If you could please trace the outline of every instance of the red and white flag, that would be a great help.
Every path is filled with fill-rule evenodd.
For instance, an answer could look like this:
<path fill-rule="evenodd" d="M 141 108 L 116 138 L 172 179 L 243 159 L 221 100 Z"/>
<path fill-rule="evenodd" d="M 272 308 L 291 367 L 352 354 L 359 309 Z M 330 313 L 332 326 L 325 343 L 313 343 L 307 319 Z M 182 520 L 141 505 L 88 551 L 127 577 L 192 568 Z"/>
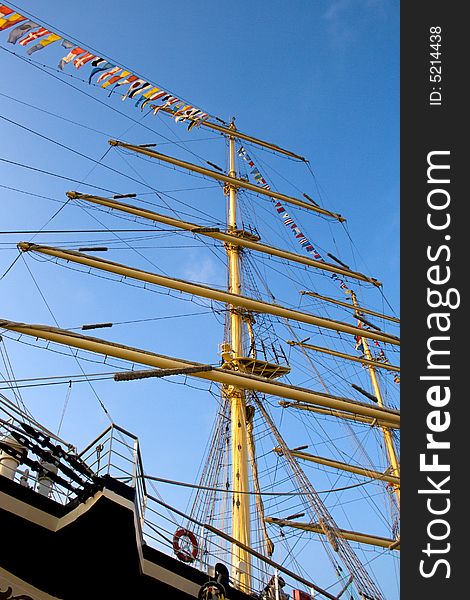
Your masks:
<path fill-rule="evenodd" d="M 68 53 L 66 56 L 62 58 L 57 67 L 63 70 L 65 66 L 80 55 L 86 52 L 86 50 L 82 48 L 78 47 L 76 47 Z"/>
<path fill-rule="evenodd" d="M 97 57 L 95 55 L 88 52 L 87 51 L 84 55 L 79 57 L 74 60 L 74 66 L 78 69 L 79 69 L 88 62 L 92 60 Z"/>
<path fill-rule="evenodd" d="M 45 28 L 41 27 L 38 30 L 34 31 L 32 31 L 22 39 L 19 43 L 21 46 L 25 46 L 31 42 L 50 33 L 50 31 Z"/>

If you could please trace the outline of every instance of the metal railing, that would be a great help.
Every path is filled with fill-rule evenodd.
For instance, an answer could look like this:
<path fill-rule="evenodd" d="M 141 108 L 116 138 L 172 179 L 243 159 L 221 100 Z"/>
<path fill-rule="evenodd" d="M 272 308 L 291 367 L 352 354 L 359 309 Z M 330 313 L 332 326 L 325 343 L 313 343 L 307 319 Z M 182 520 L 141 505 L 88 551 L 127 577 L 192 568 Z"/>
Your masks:
<path fill-rule="evenodd" d="M 137 437 L 117 425 L 111 425 L 82 451 L 79 455 L 97 475 L 108 475 L 132 487 L 136 492 L 135 502 L 141 528 L 142 539 L 149 546 L 176 557 L 210 575 L 216 563 L 221 562 L 231 568 L 231 544 L 237 542 L 228 535 L 209 524 L 199 523 L 182 512 L 166 503 L 160 498 L 150 495 L 147 490 L 143 466 Z M 288 595 L 292 598 L 294 589 L 302 588 L 311 598 L 314 590 L 321 590 L 316 585 L 269 559 L 252 548 L 245 548 L 252 558 L 252 587 L 245 592 L 261 594 L 260 598 L 283 600 Z M 175 548 L 175 535 L 178 530 L 190 532 L 190 538 L 182 534 Z M 333 594 L 326 593 L 326 598 L 336 598 Z"/>
<path fill-rule="evenodd" d="M 136 494 L 135 502 L 140 524 L 142 524 L 144 518 L 147 499 L 147 492 L 144 475 L 143 465 L 138 440 L 136 436 L 117 425 L 113 424 L 97 437 L 78 455 L 93 471 L 98 476 L 108 475 L 114 479 L 123 483 L 134 489 Z"/>
<path fill-rule="evenodd" d="M 82 461 L 99 477 L 108 476 L 134 490 L 134 502 L 141 539 L 149 546 L 180 559 L 211 575 L 215 564 L 220 562 L 226 565 L 230 573 L 232 558 L 232 544 L 243 546 L 227 534 L 209 524 L 200 523 L 183 512 L 167 504 L 160 498 L 148 494 L 138 438 L 114 423 L 90 443 L 85 449 L 75 456 Z M 301 589 L 304 594 L 303 598 L 324 597 L 335 600 L 337 596 L 325 590 L 262 554 L 262 548 L 256 549 L 242 546 L 251 555 L 251 589 L 243 591 L 264 600 L 293 598 L 293 591 Z M 21 466 L 16 468 L 14 473 L 3 472 L 5 476 L 48 496 L 64 505 L 74 498 L 74 492 L 52 481 L 46 494 L 40 488 L 41 483 L 38 475 L 30 473 Z M 182 535 L 175 538 L 175 534 L 182 530 Z M 338 589 L 342 587 L 338 581 Z"/>

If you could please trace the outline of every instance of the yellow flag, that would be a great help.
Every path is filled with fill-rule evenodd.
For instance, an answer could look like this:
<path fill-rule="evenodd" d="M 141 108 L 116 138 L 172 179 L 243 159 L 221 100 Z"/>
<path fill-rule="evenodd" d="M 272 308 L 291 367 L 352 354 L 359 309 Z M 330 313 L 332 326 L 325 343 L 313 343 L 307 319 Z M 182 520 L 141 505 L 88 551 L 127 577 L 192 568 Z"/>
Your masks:
<path fill-rule="evenodd" d="M 10 18 L 4 18 L 0 19 L 0 31 L 2 31 L 20 22 L 27 20 L 27 19 L 28 18 L 23 16 L 18 13 L 13 13 L 13 14 L 8 17 Z"/>
<path fill-rule="evenodd" d="M 62 38 L 58 35 L 57 34 L 51 33 L 49 36 L 43 39 L 37 44 L 33 47 L 30 48 L 27 53 L 29 55 L 48 46 L 50 44 Z"/>

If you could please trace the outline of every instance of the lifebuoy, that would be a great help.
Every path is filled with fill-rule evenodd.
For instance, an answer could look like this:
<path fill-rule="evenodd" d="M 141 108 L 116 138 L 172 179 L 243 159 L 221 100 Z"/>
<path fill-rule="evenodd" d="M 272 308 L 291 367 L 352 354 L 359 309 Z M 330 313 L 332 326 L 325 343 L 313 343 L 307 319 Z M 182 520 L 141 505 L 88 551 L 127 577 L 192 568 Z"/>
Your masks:
<path fill-rule="evenodd" d="M 175 533 L 173 539 L 173 549 L 178 559 L 186 563 L 192 563 L 197 558 L 198 552 L 198 543 L 196 538 L 193 532 L 187 529 L 183 528 L 179 528 Z M 181 548 L 180 543 L 180 538 L 187 538 L 191 544 L 191 550 L 189 551 Z"/>

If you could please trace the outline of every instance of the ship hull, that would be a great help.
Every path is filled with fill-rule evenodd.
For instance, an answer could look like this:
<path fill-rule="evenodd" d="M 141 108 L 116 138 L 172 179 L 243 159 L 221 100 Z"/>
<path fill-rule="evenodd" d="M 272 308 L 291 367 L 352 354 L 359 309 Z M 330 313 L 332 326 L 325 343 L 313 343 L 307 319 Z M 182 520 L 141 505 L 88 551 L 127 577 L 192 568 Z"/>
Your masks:
<path fill-rule="evenodd" d="M 28 600 L 58 599 L 71 600 L 90 598 L 112 599 L 137 598 L 172 598 L 190 599 L 197 598 L 201 586 L 209 580 L 208 575 L 143 543 L 132 489 L 111 478 L 106 478 L 104 487 L 80 502 L 72 501 L 64 506 L 0 475 L 0 530 L 2 534 L 0 557 L 0 597 L 8 599 L 18 597 Z M 244 600 L 250 597 L 232 588 L 226 594 L 233 600 Z"/>

